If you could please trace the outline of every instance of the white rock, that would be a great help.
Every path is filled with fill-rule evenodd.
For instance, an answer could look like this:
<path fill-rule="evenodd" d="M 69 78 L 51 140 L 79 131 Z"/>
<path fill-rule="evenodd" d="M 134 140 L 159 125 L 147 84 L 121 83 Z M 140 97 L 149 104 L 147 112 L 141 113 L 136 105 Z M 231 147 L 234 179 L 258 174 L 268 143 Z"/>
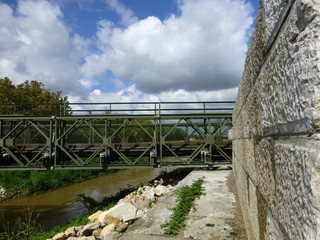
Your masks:
<path fill-rule="evenodd" d="M 66 237 L 65 233 L 60 233 L 56 234 L 53 238 L 53 240 L 66 240 L 67 239 L 67 235 Z"/>
<path fill-rule="evenodd" d="M 110 232 L 114 231 L 116 229 L 116 225 L 113 223 L 111 224 L 110 224 L 103 228 L 101 232 L 101 237 L 103 237 Z"/>
<path fill-rule="evenodd" d="M 98 220 L 101 224 L 105 224 L 108 225 L 112 223 L 116 224 L 117 225 L 122 221 L 119 218 L 111 216 L 112 215 L 109 215 L 107 211 L 103 213 L 102 213 L 99 218 Z"/>
<path fill-rule="evenodd" d="M 66 236 L 66 237 L 70 238 L 68 237 L 76 236 L 76 234 L 75 227 L 71 227 L 69 228 L 64 232 Z"/>
<path fill-rule="evenodd" d="M 142 209 L 147 208 L 150 204 L 150 200 L 148 199 L 138 199 L 132 204 L 138 209 Z"/>
<path fill-rule="evenodd" d="M 84 227 L 79 233 L 80 236 L 87 236 L 91 235 L 94 230 L 99 228 L 101 224 L 99 223 L 101 222 L 93 222 L 95 223 L 90 223 L 84 226 Z"/>
<path fill-rule="evenodd" d="M 150 201 L 154 201 L 155 199 L 155 189 L 150 187 L 146 188 L 142 195 L 144 197 L 150 200 Z"/>
<path fill-rule="evenodd" d="M 154 191 L 157 196 L 165 195 L 165 194 L 169 193 L 169 189 L 166 187 L 162 185 L 158 185 L 155 189 Z"/>
<path fill-rule="evenodd" d="M 88 219 L 92 222 L 97 221 L 99 217 L 103 212 L 100 210 L 99 211 L 89 216 Z"/>
<path fill-rule="evenodd" d="M 112 208 L 106 211 L 101 214 L 98 220 L 99 222 L 103 222 L 106 215 L 110 215 L 111 216 L 117 218 L 121 220 L 123 220 L 123 215 L 133 212 L 135 213 L 137 209 L 134 205 L 125 202 L 125 203 L 118 204 Z"/>

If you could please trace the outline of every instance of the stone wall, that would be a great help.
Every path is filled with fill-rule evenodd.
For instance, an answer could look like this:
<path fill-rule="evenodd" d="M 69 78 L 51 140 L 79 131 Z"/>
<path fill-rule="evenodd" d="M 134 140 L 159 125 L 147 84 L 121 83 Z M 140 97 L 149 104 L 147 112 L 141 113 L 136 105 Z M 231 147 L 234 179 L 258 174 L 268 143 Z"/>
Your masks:
<path fill-rule="evenodd" d="M 233 153 L 234 171 L 247 232 L 249 239 L 267 239 L 280 240 L 285 239 L 300 240 L 307 239 L 311 240 L 320 239 L 320 59 L 320 0 L 261 0 L 259 13 L 256 23 L 256 27 L 253 33 L 239 90 L 233 117 Z"/>

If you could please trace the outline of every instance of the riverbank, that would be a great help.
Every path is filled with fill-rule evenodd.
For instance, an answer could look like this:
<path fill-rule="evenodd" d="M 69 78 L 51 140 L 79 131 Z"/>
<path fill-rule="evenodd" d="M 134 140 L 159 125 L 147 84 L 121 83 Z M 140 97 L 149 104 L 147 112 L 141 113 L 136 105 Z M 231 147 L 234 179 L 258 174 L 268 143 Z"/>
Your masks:
<path fill-rule="evenodd" d="M 189 239 L 210 240 L 208 239 L 241 240 L 245 240 L 246 238 L 242 220 L 241 212 L 237 203 L 237 199 L 232 170 L 209 171 L 203 170 L 194 170 L 175 186 L 173 190 L 160 201 L 155 204 L 153 208 L 127 228 L 124 232 L 115 231 L 110 231 L 101 238 L 101 235 L 80 238 L 82 239 L 98 239 L 109 240 L 113 239 L 126 240 L 134 240 Z M 195 208 L 190 211 L 184 226 L 176 237 L 168 237 L 164 235 L 165 230 L 161 226 L 169 220 L 172 213 L 170 209 L 176 205 L 176 192 L 184 186 L 189 186 L 195 181 L 200 178 L 204 180 L 203 187 L 205 194 L 195 201 Z M 97 230 L 102 231 L 110 226 L 114 228 L 116 224 L 112 223 L 102 226 L 102 222 L 97 221 L 82 227 L 75 227 L 82 229 L 92 225 L 97 225 Z M 81 239 L 78 237 L 74 236 L 64 239 Z M 54 240 L 61 239 L 56 236 Z M 124 220 L 122 224 L 128 224 Z"/>
<path fill-rule="evenodd" d="M 25 198 L 13 199 L 7 201 L 0 204 L 0 215 L 4 220 L 6 222 L 10 222 L 12 226 L 16 225 L 17 219 L 23 217 L 29 209 L 33 209 L 34 216 L 39 215 L 37 219 L 37 227 L 40 226 L 41 231 L 47 231 L 58 225 L 66 224 L 70 220 L 83 215 L 86 210 L 84 206 L 81 203 L 75 202 L 77 195 L 84 194 L 94 199 L 99 201 L 103 198 L 109 196 L 114 195 L 119 192 L 119 190 L 128 188 L 128 185 L 133 186 L 138 186 L 142 183 L 145 183 L 157 177 L 164 169 L 158 169 L 149 168 L 145 169 L 127 169 L 89 180 L 53 191 L 38 195 Z M 2 232 L 2 222 L 0 222 L 0 232 Z"/>
<path fill-rule="evenodd" d="M 2 190 L 5 194 L 0 194 L 0 203 L 11 199 L 32 196 L 40 194 L 58 189 L 85 181 L 91 179 L 116 172 L 117 170 L 61 170 L 53 171 L 47 170 L 45 171 L 4 171 L 0 172 L 0 185 L 3 190 Z"/>

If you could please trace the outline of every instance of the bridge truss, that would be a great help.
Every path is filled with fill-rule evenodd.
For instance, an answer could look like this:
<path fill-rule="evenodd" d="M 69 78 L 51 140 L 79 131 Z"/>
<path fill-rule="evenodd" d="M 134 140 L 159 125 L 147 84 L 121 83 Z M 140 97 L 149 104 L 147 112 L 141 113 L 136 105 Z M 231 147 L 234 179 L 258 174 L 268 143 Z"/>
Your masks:
<path fill-rule="evenodd" d="M 167 102 L 163 103 L 95 103 L 69 104 L 73 108 L 67 112 L 64 110 L 52 116 L 19 115 L 19 113 L 7 115 L 0 115 L 0 170 L 87 169 L 173 166 L 190 167 L 217 166 L 231 164 L 232 147 L 228 137 L 228 131 L 232 126 L 232 113 L 234 102 Z"/>

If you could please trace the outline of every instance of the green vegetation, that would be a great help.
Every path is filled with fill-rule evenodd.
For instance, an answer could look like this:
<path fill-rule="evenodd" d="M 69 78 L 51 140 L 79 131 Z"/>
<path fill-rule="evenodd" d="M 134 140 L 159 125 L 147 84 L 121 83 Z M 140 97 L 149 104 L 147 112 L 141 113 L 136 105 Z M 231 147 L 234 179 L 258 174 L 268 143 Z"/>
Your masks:
<path fill-rule="evenodd" d="M 33 239 L 34 240 L 41 240 L 50 238 L 58 233 L 63 232 L 70 227 L 74 226 L 78 226 L 85 225 L 89 222 L 88 217 L 95 212 L 99 210 L 105 211 L 111 208 L 116 205 L 117 202 L 131 192 L 137 189 L 131 186 L 126 187 L 128 188 L 122 189 L 117 193 L 114 195 L 107 197 L 103 198 L 101 201 L 97 201 L 88 196 L 84 194 L 82 194 L 78 195 L 77 201 L 83 203 L 88 210 L 88 212 L 82 216 L 74 219 L 70 220 L 67 224 L 54 227 L 51 231 L 47 232 L 41 232 L 35 235 Z"/>
<path fill-rule="evenodd" d="M 20 239 L 29 240 L 41 240 L 50 238 L 58 233 L 63 232 L 70 227 L 75 226 L 79 226 L 88 224 L 88 217 L 95 212 L 99 210 L 105 211 L 113 207 L 117 202 L 128 194 L 139 189 L 137 188 L 143 184 L 141 183 L 136 187 L 129 186 L 126 188 L 120 190 L 117 194 L 107 197 L 103 198 L 100 202 L 90 197 L 83 194 L 78 195 L 76 201 L 82 203 L 86 207 L 87 211 L 83 216 L 72 219 L 66 224 L 54 227 L 53 229 L 47 232 L 42 232 L 41 228 L 37 222 L 38 216 L 35 215 L 32 209 L 27 211 L 24 217 L 17 219 L 16 224 L 9 223 L 9 221 L 5 221 L 4 218 L 0 219 L 0 223 L 3 227 L 4 231 L 0 235 L 0 240 L 22 240 Z M 156 179 L 159 180 L 162 178 L 165 184 L 174 184 L 185 177 L 193 168 L 180 168 L 170 172 L 163 171 Z M 15 172 L 21 174 L 21 176 L 26 173 L 31 173 L 30 171 L 28 172 Z M 64 172 L 62 171 L 51 171 L 54 172 Z M 153 183 L 154 180 L 152 180 L 148 183 Z M 69 171 L 65 170 L 66 174 Z"/>
<path fill-rule="evenodd" d="M 6 171 L 0 172 L 0 186 L 4 187 L 8 193 L 7 198 L 11 198 L 15 196 L 21 196 L 34 195 L 77 183 L 84 181 L 88 179 L 107 174 L 117 170 L 60 170 L 52 171 L 48 170 L 46 171 Z"/>
<path fill-rule="evenodd" d="M 1 88 L 0 97 L 0 114 L 13 114 L 36 115 L 49 115 L 59 114 L 64 111 L 68 112 L 70 108 L 68 104 L 67 97 L 61 97 L 61 91 L 55 92 L 51 92 L 50 89 L 46 89 L 43 83 L 34 80 L 32 81 L 26 81 L 23 83 L 16 85 L 14 85 L 10 79 L 6 77 L 7 78 L 0 79 L 0 90 Z M 41 105 L 38 103 L 42 103 Z M 58 104 L 62 104 L 61 106 Z"/>
<path fill-rule="evenodd" d="M 99 209 L 104 211 L 109 209 L 116 205 L 117 202 L 128 194 L 136 189 L 129 185 L 128 188 L 120 190 L 117 194 L 104 198 L 99 202 L 83 194 L 79 195 L 77 200 L 85 205 L 89 209 L 90 209 L 87 213 L 80 217 L 75 218 L 71 220 L 66 224 L 54 227 L 51 231 L 45 232 L 41 232 L 40 226 L 36 224 L 38 216 L 35 216 L 32 209 L 27 211 L 23 218 L 18 218 L 15 224 L 13 224 L 0 218 L 0 224 L 2 224 L 4 231 L 0 235 L 0 240 L 41 240 L 50 238 L 58 233 L 63 232 L 70 227 L 75 226 L 79 226 L 88 224 L 88 217 Z"/>
<path fill-rule="evenodd" d="M 10 223 L 9 221 L 5 221 L 3 216 L 1 214 L 0 220 L 0 224 L 1 224 L 4 231 L 0 233 L 0 240 L 32 240 L 34 239 L 34 235 L 37 234 L 38 230 L 36 222 L 38 217 L 34 215 L 34 213 L 33 209 L 28 209 L 22 217 L 17 219 L 15 223 Z"/>
<path fill-rule="evenodd" d="M 160 226 L 165 229 L 165 234 L 168 235 L 177 235 L 180 229 L 183 225 L 187 217 L 186 217 L 189 212 L 194 206 L 194 202 L 196 198 L 203 194 L 203 190 L 202 185 L 204 181 L 201 177 L 200 179 L 196 180 L 191 186 L 183 186 L 177 193 L 177 206 L 171 209 L 173 213 L 172 214 L 169 221 L 162 225 Z"/>

